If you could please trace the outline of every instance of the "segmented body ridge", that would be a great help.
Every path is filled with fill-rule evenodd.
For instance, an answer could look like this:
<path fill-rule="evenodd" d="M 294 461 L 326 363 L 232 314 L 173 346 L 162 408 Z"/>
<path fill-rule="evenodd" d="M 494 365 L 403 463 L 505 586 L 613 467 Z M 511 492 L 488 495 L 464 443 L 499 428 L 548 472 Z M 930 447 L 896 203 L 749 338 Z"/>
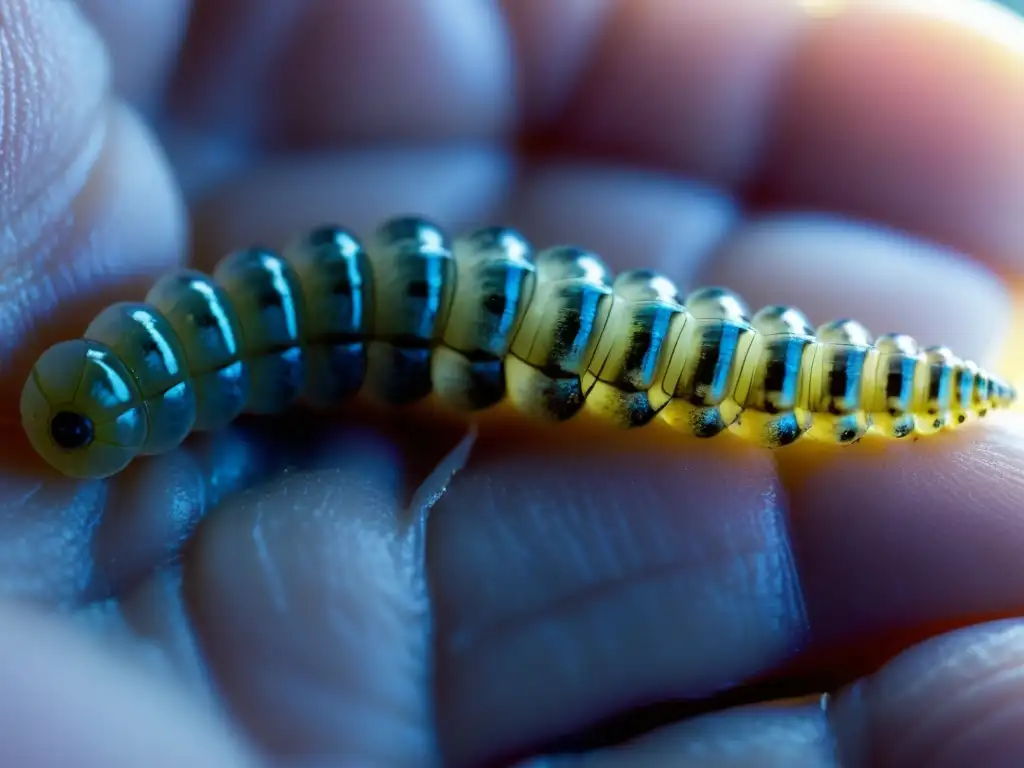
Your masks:
<path fill-rule="evenodd" d="M 430 221 L 410 216 L 385 221 L 365 244 L 342 227 L 321 227 L 292 242 L 282 253 L 255 247 L 227 254 L 210 275 L 183 269 L 158 281 L 142 302 L 116 304 L 101 312 L 79 339 L 59 343 L 42 354 L 25 385 L 21 404 L 24 427 L 35 449 L 58 470 L 75 477 L 105 477 L 122 470 L 135 456 L 170 451 L 193 431 L 219 429 L 244 412 L 274 415 L 300 403 L 327 409 L 362 391 L 395 406 L 417 402 L 432 394 L 457 409 L 476 412 L 508 399 L 516 409 L 537 418 L 565 421 L 585 409 L 623 427 L 638 427 L 659 418 L 686 435 L 708 438 L 728 430 L 767 447 L 782 447 L 802 438 L 848 445 L 871 431 L 896 439 L 935 433 L 1010 405 L 1017 394 L 1006 382 L 941 346 L 923 350 L 907 335 L 887 334 L 875 339 L 855 320 L 838 320 L 816 328 L 794 307 L 770 306 L 752 315 L 739 297 L 725 288 L 702 288 L 683 297 L 667 277 L 641 268 L 613 276 L 596 253 L 564 245 L 536 252 L 520 233 L 504 227 L 487 227 L 452 239 Z"/>

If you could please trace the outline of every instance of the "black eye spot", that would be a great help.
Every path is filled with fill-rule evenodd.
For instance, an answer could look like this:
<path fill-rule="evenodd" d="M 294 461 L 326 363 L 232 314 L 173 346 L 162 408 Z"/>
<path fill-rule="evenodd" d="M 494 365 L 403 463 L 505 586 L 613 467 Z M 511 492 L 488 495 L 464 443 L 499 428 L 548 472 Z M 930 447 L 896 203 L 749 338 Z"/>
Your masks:
<path fill-rule="evenodd" d="M 408 297 L 419 299 L 426 299 L 429 294 L 429 286 L 426 280 L 415 280 L 408 284 L 406 292 Z"/>
<path fill-rule="evenodd" d="M 507 308 L 507 300 L 505 296 L 500 294 L 490 294 L 485 299 L 483 303 L 484 309 L 489 313 L 496 316 L 500 316 L 504 314 Z"/>
<path fill-rule="evenodd" d="M 206 312 L 201 312 L 193 315 L 194 324 L 199 328 L 204 329 L 213 328 L 218 326 L 217 320 L 212 313 Z"/>
<path fill-rule="evenodd" d="M 278 308 L 282 306 L 282 298 L 279 292 L 275 291 L 265 291 L 260 293 L 259 298 L 259 306 L 260 310 L 264 310 L 274 308 Z"/>
<path fill-rule="evenodd" d="M 84 448 L 91 444 L 94 438 L 94 425 L 91 419 L 84 415 L 68 411 L 61 411 L 54 416 L 50 423 L 50 429 L 51 437 L 58 446 L 67 450 L 72 450 Z"/>
<path fill-rule="evenodd" d="M 848 428 L 843 430 L 839 436 L 839 441 L 842 443 L 848 443 L 854 440 L 856 436 L 856 431 Z"/>

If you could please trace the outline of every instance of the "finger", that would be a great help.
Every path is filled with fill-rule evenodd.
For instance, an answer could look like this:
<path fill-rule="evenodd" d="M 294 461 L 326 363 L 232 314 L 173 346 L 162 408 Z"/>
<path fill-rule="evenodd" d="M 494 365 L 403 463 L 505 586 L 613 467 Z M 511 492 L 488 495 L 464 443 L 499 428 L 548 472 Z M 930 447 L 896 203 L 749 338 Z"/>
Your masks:
<path fill-rule="evenodd" d="M 111 657 L 105 649 L 54 620 L 6 604 L 0 634 L 0 676 L 7 694 L 0 703 L 0 738 L 6 763 L 13 765 L 74 765 L 110 768 L 144 765 L 184 765 L 229 767 L 257 765 L 238 738 L 216 721 L 199 715 L 181 691 Z"/>
<path fill-rule="evenodd" d="M 720 768 L 746 766 L 821 768 L 894 768 L 913 765 L 922 768 L 954 768 L 966 765 L 1017 765 L 1024 756 L 1024 742 L 1018 728 L 1024 660 L 1024 631 L 1019 620 L 976 626 L 933 639 L 909 649 L 879 671 L 834 696 L 806 702 L 783 702 L 734 709 L 693 719 L 660 730 L 620 746 L 579 755 L 561 755 L 525 762 L 521 768 L 607 768 L 672 764 L 681 767 Z"/>
<path fill-rule="evenodd" d="M 206 707 L 209 717 L 224 719 L 224 708 L 212 686 L 205 662 L 200 655 L 189 616 L 183 601 L 181 568 L 176 565 L 168 567 L 155 567 L 141 582 L 123 590 L 117 597 L 88 603 L 70 613 L 76 628 L 88 632 L 126 664 L 135 665 L 149 675 L 163 678 L 184 689 L 193 699 L 192 708 Z"/>
<path fill-rule="evenodd" d="M 597 750 L 583 754 L 557 755 L 525 761 L 516 768 L 654 768 L 668 764 L 682 768 L 744 768 L 750 766 L 761 768 L 832 768 L 836 766 L 834 736 L 821 701 L 785 702 L 740 708 L 717 714 L 707 715 L 659 730 L 619 746 Z"/>
<path fill-rule="evenodd" d="M 1024 629 L 1017 620 L 973 627 L 924 643 L 896 659 L 875 675 L 861 681 L 837 698 L 832 716 L 842 766 L 882 768 L 911 765 L 927 768 L 953 768 L 964 765 L 1017 765 L 1024 759 L 1024 742 L 1019 727 L 1023 686 L 1021 672 L 1024 667 Z"/>
<path fill-rule="evenodd" d="M 1016 614 L 1022 607 L 1016 585 L 1021 577 L 1020 561 L 1013 545 L 1024 533 L 1017 510 L 1024 487 L 1024 421 L 1018 413 L 1010 413 L 987 429 L 963 433 L 962 440 L 907 446 L 880 456 L 867 451 L 845 455 L 811 454 L 805 446 L 780 459 L 780 469 L 786 482 L 792 513 L 791 543 L 802 572 L 803 591 L 814 636 L 823 647 L 835 647 L 848 640 L 914 632 L 917 628 Z"/>
<path fill-rule="evenodd" d="M 406 515 L 406 486 L 413 454 L 380 433 L 348 429 L 320 444 L 321 461 L 299 465 L 296 470 L 226 502 L 200 527 L 193 552 L 185 564 L 185 592 L 201 646 L 218 687 L 233 712 L 270 756 L 290 761 L 314 758 L 347 764 L 418 766 L 434 764 L 435 756 L 427 680 L 428 618 L 422 559 Z"/>
<path fill-rule="evenodd" d="M 312 142 L 482 139 L 505 133 L 512 104 L 508 41 L 493 4 L 429 1 L 410 6 L 400 0 L 294 4 L 284 5 L 273 0 L 197 2 L 175 87 L 176 119 L 201 131 L 236 134 L 259 140 L 304 144 Z"/>
<path fill-rule="evenodd" d="M 1019 119 L 1024 109 L 1024 21 L 988 2 L 855 2 L 834 4 L 839 11 L 827 19 L 808 18 L 792 0 L 670 4 L 649 0 L 618 3 L 560 121 L 561 147 L 642 162 L 735 189 L 754 189 L 773 206 L 824 209 L 887 223 L 969 253 L 1000 270 L 1020 273 L 1024 222 L 1017 212 L 1024 189 L 1024 160 L 1019 150 Z"/>
<path fill-rule="evenodd" d="M 15 456 L 31 457 L 27 444 L 9 452 L 0 470 L 0 594 L 50 605 L 73 606 L 123 593 L 161 566 L 177 559 L 201 518 L 226 495 L 243 489 L 284 460 L 279 443 L 240 429 L 230 429 L 190 440 L 185 448 L 138 462 L 110 481 L 80 481 L 64 478 L 29 461 L 20 463 Z"/>
<path fill-rule="evenodd" d="M 129 102 L 148 111 L 156 109 L 163 96 L 177 58 L 178 50 L 185 33 L 190 3 L 185 0 L 153 0 L 149 2 L 127 4 L 114 0 L 74 0 L 103 40 L 109 52 L 112 69 L 112 83 L 114 91 Z"/>
<path fill-rule="evenodd" d="M 0 296 L 0 365 L 5 373 L 0 385 L 5 404 L 1 420 L 9 423 L 16 418 L 18 393 L 40 348 L 80 328 L 101 302 L 131 294 L 180 258 L 184 236 L 181 207 L 160 152 L 136 116 L 109 97 L 106 51 L 73 4 L 30 0 L 15 2 L 0 4 L 0 29 L 10 48 L 9 86 L 3 89 L 3 112 L 10 118 L 0 140 L 4 184 L 0 196 L 0 213 L 6 233 L 0 244 L 0 261 L 5 289 Z"/>
<path fill-rule="evenodd" d="M 181 118 L 301 145 L 356 141 L 502 139 L 523 122 L 561 139 L 548 149 L 611 155 L 622 161 L 646 163 L 734 190 L 754 189 L 777 205 L 829 209 L 886 223 L 972 254 L 1002 271 L 1017 271 L 1024 230 L 1016 213 L 1022 174 L 1015 117 L 1024 107 L 1024 59 L 1019 52 L 1024 23 L 987 3 L 851 3 L 831 19 L 810 18 L 795 1 L 668 5 L 651 0 L 638 3 L 522 3 L 505 6 L 506 31 L 489 8 L 428 4 L 396 26 L 386 4 L 319 5 L 305 9 L 248 8 L 242 30 L 228 3 L 200 6 L 194 25 L 192 67 L 181 72 Z M 223 96 L 228 79 L 246 104 L 259 104 L 258 115 Z M 399 54 L 360 63 L 373 46 L 392 46 Z M 518 77 L 515 108 L 509 106 L 509 71 Z M 341 49 L 357 64 L 335 66 Z M 882 63 L 885 77 L 864 77 Z M 563 30 L 558 47 L 546 43 Z M 666 81 L 674 87 L 650 92 Z"/>
<path fill-rule="evenodd" d="M 1023 575 L 1017 553 L 1024 530 L 1015 522 L 1024 452 L 1017 425 L 879 452 L 852 450 L 831 452 L 829 467 L 806 466 L 805 475 L 777 477 L 771 456 L 721 440 L 703 446 L 658 440 L 656 432 L 618 437 L 613 443 L 553 433 L 530 445 L 483 434 L 476 454 L 434 509 L 427 556 L 437 613 L 439 724 L 442 746 L 455 765 L 524 755 L 544 743 L 644 705 L 680 699 L 700 699 L 829 652 L 836 675 L 863 670 L 914 637 L 980 616 L 1012 615 L 1023 608 L 1016 585 Z"/>

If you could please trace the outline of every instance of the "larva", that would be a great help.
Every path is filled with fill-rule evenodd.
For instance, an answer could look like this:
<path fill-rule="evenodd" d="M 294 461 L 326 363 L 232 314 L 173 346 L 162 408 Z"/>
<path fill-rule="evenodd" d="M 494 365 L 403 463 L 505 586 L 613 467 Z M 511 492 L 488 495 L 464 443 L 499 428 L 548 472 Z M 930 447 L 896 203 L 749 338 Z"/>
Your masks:
<path fill-rule="evenodd" d="M 896 439 L 936 433 L 1011 404 L 1017 396 L 1012 386 L 941 347 L 922 350 L 908 335 L 888 334 L 873 340 L 862 325 L 847 319 L 813 328 L 798 309 L 773 305 L 751 315 L 739 296 L 723 288 L 703 288 L 683 297 L 666 277 L 648 270 L 632 270 L 613 277 L 597 254 L 565 245 L 536 252 L 519 232 L 490 226 L 453 239 L 426 219 L 409 216 L 386 221 L 364 245 L 350 232 L 333 226 L 315 229 L 278 253 L 255 247 L 228 254 L 209 276 L 187 269 L 159 280 L 141 303 L 119 303 L 101 312 L 79 339 L 56 344 L 41 355 L 24 386 L 20 405 L 24 428 L 35 450 L 58 471 L 78 478 L 103 478 L 123 470 L 136 456 L 171 451 L 191 432 L 221 428 L 242 413 L 276 414 L 301 402 L 325 410 L 362 391 L 395 406 L 419 401 L 432 394 L 455 409 L 479 411 L 507 399 L 521 413 L 561 422 L 586 409 L 621 427 L 637 427 L 660 419 L 686 435 L 706 438 L 728 431 L 773 449 L 803 438 L 848 445 L 871 431 Z"/>

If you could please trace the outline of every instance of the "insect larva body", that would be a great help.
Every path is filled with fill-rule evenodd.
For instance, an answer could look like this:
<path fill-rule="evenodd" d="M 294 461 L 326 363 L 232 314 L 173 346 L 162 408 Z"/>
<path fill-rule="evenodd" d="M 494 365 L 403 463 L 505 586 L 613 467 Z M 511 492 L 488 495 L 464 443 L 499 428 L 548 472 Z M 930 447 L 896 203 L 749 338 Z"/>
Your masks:
<path fill-rule="evenodd" d="M 726 289 L 711 287 L 692 292 L 685 300 L 685 310 L 674 318 L 662 360 L 654 402 L 664 420 L 674 428 L 688 435 L 705 438 L 717 435 L 735 424 L 741 409 L 735 398 L 737 380 L 754 338 L 754 332 L 749 322 L 749 311 L 740 298 Z"/>
<path fill-rule="evenodd" d="M 536 275 L 529 243 L 518 233 L 506 228 L 488 227 L 456 239 L 452 247 L 455 289 L 451 294 L 451 303 L 439 346 L 434 349 L 431 362 L 431 377 L 436 396 L 447 404 L 463 410 L 476 410 L 492 406 L 504 399 L 506 392 L 505 358 L 533 295 Z"/>
<path fill-rule="evenodd" d="M 61 342 L 42 354 L 25 384 L 21 404 L 23 423 L 33 447 L 53 466 L 70 476 L 100 478 L 119 472 L 136 456 L 173 450 L 191 431 L 219 429 L 243 412 L 277 414 L 300 402 L 330 410 L 361 390 L 396 406 L 416 402 L 432 394 L 453 408 L 476 412 L 508 399 L 519 411 L 547 420 L 566 421 L 585 409 L 620 427 L 638 427 L 659 419 L 684 435 L 706 438 L 728 431 L 774 449 L 803 438 L 834 444 L 851 444 L 870 432 L 897 439 L 955 428 L 1015 402 L 1014 387 L 941 346 L 923 350 L 908 336 L 889 333 L 872 340 L 866 328 L 851 320 L 836 320 L 813 330 L 805 316 L 793 307 L 771 306 L 752 315 L 740 298 L 724 288 L 701 288 L 682 298 L 670 280 L 650 270 L 632 270 L 613 278 L 599 257 L 584 249 L 562 245 L 535 253 L 521 233 L 490 226 L 450 240 L 436 225 L 417 217 L 401 217 L 384 223 L 364 245 L 352 233 L 334 226 L 317 228 L 292 242 L 281 254 L 257 247 L 228 253 L 209 276 L 187 269 L 158 280 L 142 303 L 118 303 L 101 312 L 78 340 Z"/>
<path fill-rule="evenodd" d="M 586 407 L 602 418 L 625 427 L 643 426 L 653 419 L 666 398 L 652 397 L 659 365 L 666 343 L 679 335 L 669 335 L 680 326 L 675 321 L 684 314 L 676 287 L 664 277 L 648 270 L 637 269 L 622 273 L 613 282 L 611 303 L 604 330 L 600 335 L 583 380 Z"/>
<path fill-rule="evenodd" d="M 918 367 L 915 382 L 915 394 L 914 409 L 917 416 L 916 427 L 918 433 L 926 435 L 935 433 L 952 424 L 953 389 L 955 381 L 955 370 L 961 363 L 947 347 L 931 347 L 924 351 L 924 364 Z"/>
<path fill-rule="evenodd" d="M 807 394 L 802 374 L 806 352 L 816 341 L 808 319 L 793 307 L 769 306 L 756 313 L 751 321 L 755 336 L 736 385 L 736 399 L 743 410 L 733 429 L 745 438 L 769 447 L 781 447 L 793 443 L 808 431 L 813 420 L 807 406 Z"/>
<path fill-rule="evenodd" d="M 196 393 L 197 409 L 194 430 L 201 431 L 219 429 L 235 419 L 246 406 L 250 389 L 249 371 L 241 359 L 241 327 L 227 293 L 210 278 L 197 271 L 186 270 L 160 278 L 147 295 L 145 301 L 166 319 L 178 341 L 184 355 L 183 366 L 188 372 Z"/>
<path fill-rule="evenodd" d="M 867 382 L 873 381 L 877 368 L 878 354 L 866 329 L 858 322 L 843 319 L 819 326 L 816 332 L 816 343 L 807 347 L 802 363 L 805 373 L 802 384 L 805 395 L 804 406 L 813 416 L 807 436 L 821 441 L 845 444 L 858 440 L 866 434 L 870 426 L 870 418 L 866 409 Z"/>
<path fill-rule="evenodd" d="M 368 246 L 370 268 L 373 273 L 373 338 L 368 347 L 367 385 L 373 395 L 389 404 L 400 405 L 416 402 L 432 392 L 430 353 L 443 328 L 452 288 L 453 261 L 447 236 L 435 225 L 416 217 L 402 217 L 385 222 L 375 233 Z"/>
<path fill-rule="evenodd" d="M 234 307 L 241 333 L 241 358 L 248 372 L 250 386 L 244 411 L 255 414 L 276 414 L 294 405 L 303 391 L 305 372 L 303 343 L 305 338 L 303 296 L 294 269 L 278 255 L 265 249 L 254 248 L 235 251 L 220 261 L 214 270 L 213 279 L 223 287 L 229 303 Z"/>
<path fill-rule="evenodd" d="M 136 303 L 118 303 L 101 312 L 88 327 L 84 335 L 85 339 L 103 344 L 125 365 L 134 380 L 146 416 L 147 434 L 139 452 L 144 454 L 158 454 L 177 447 L 194 428 L 197 409 L 195 388 L 185 363 L 184 352 L 169 322 L 152 307 Z"/>
<path fill-rule="evenodd" d="M 540 252 L 535 259 L 536 276 L 533 295 L 513 340 L 506 366 L 509 399 L 517 409 L 536 417 L 564 421 L 577 414 L 584 405 L 583 377 L 605 325 L 611 302 L 610 274 L 603 261 L 588 251 L 573 247 L 556 247 Z"/>
<path fill-rule="evenodd" d="M 914 433 L 917 421 L 914 412 L 915 379 L 917 370 L 924 364 L 924 356 L 915 341 L 906 334 L 889 334 L 879 337 L 874 344 L 876 355 L 873 371 L 865 377 L 865 408 L 871 419 L 874 430 L 885 436 L 897 439 L 907 437 Z"/>
<path fill-rule="evenodd" d="M 372 271 L 362 245 L 352 233 L 337 227 L 320 227 L 295 240 L 285 249 L 284 257 L 294 270 L 303 298 L 305 339 L 304 354 L 306 367 L 304 397 L 313 407 L 324 409 L 333 407 L 361 389 L 366 373 L 367 344 L 371 336 L 372 302 Z"/>

